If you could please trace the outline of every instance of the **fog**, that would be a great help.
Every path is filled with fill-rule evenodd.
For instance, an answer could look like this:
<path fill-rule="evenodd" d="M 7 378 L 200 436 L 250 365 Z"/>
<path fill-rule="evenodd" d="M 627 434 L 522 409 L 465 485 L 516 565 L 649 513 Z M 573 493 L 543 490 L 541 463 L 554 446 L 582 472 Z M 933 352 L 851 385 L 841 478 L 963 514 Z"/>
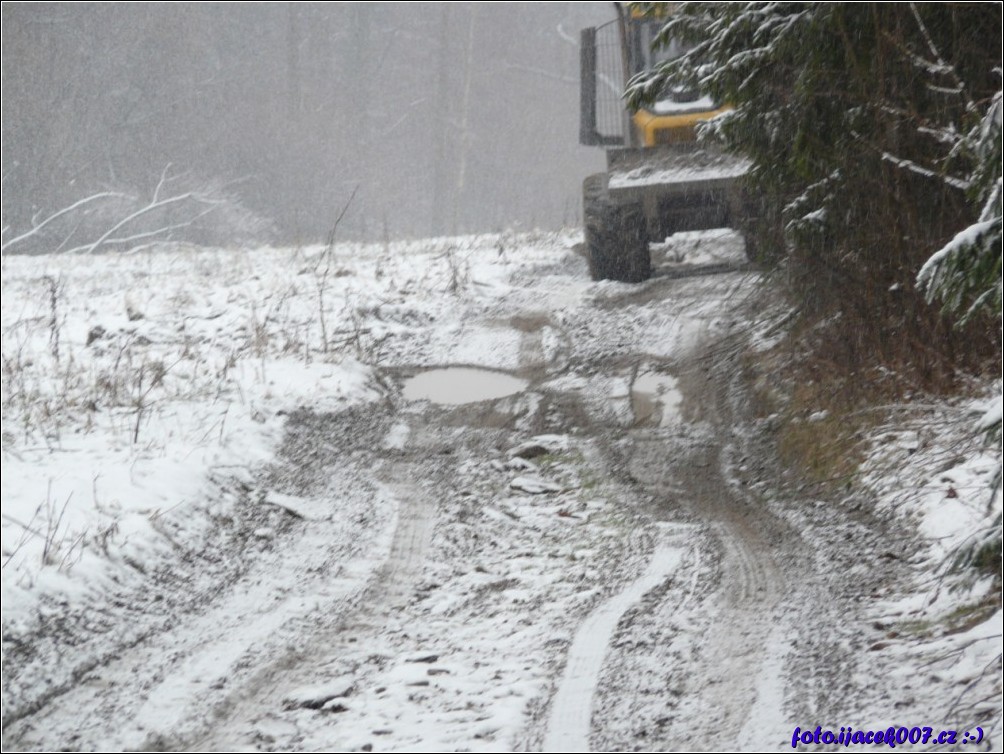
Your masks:
<path fill-rule="evenodd" d="M 327 238 L 337 222 L 338 238 L 370 240 L 474 232 L 552 228 L 579 223 L 581 178 L 603 165 L 602 151 L 578 146 L 578 31 L 613 16 L 609 4 L 445 4 L 225 3 L 61 4 L 3 3 L 3 238 L 8 251 L 86 249 L 124 218 L 137 215 L 102 243 L 111 247 L 122 238 L 170 237 L 222 245 L 262 240 L 299 244 Z M 79 206 L 39 228 L 52 215 L 79 202 Z"/>

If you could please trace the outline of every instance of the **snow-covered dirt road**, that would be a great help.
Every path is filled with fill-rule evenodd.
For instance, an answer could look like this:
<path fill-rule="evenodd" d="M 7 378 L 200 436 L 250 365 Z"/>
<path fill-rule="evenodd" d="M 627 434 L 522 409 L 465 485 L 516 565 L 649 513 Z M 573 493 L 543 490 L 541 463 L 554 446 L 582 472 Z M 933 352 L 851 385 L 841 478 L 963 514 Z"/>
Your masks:
<path fill-rule="evenodd" d="M 912 726 L 938 711 L 937 693 L 918 694 L 902 706 L 893 653 L 866 651 L 884 632 L 867 624 L 867 596 L 904 582 L 908 564 L 867 545 L 888 534 L 889 523 L 866 512 L 829 509 L 779 493 L 766 416 L 757 416 L 747 393 L 741 355 L 771 318 L 751 305 L 752 274 L 736 272 L 699 277 L 661 276 L 642 286 L 590 282 L 572 238 L 558 236 L 507 248 L 503 240 L 429 256 L 425 264 L 442 268 L 438 298 L 405 283 L 355 306 L 355 357 L 369 369 L 368 399 L 341 407 L 287 406 L 281 444 L 241 487 L 230 487 L 231 505 L 206 523 L 214 533 L 178 542 L 176 559 L 159 561 L 146 583 L 126 585 L 85 609 L 101 611 L 97 626 L 41 621 L 38 641 L 5 642 L 6 749 L 109 749 L 440 751 L 736 749 L 790 749 L 794 727 L 889 724 L 891 715 Z M 712 233 L 679 240 L 728 257 L 742 243 L 732 234 Z M 403 274 L 389 263 L 375 265 L 375 280 Z M 463 366 L 466 370 L 413 381 L 428 370 Z"/>

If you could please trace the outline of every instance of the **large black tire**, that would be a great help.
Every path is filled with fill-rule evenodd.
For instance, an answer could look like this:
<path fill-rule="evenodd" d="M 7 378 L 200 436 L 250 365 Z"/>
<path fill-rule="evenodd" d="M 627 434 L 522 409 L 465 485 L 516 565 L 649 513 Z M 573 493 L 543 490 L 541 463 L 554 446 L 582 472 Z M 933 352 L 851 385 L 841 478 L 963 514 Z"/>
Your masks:
<path fill-rule="evenodd" d="M 741 233 L 745 242 L 745 252 L 747 260 L 755 264 L 764 261 L 764 249 L 761 243 L 764 229 L 762 203 L 746 186 L 740 184 L 735 188 L 730 221 L 730 226 Z"/>
<path fill-rule="evenodd" d="M 650 279 L 652 271 L 644 213 L 640 204 L 617 205 L 611 201 L 607 189 L 608 176 L 604 173 L 586 177 L 583 187 L 585 238 L 588 254 L 590 274 L 593 280 L 611 280 L 634 283 Z"/>

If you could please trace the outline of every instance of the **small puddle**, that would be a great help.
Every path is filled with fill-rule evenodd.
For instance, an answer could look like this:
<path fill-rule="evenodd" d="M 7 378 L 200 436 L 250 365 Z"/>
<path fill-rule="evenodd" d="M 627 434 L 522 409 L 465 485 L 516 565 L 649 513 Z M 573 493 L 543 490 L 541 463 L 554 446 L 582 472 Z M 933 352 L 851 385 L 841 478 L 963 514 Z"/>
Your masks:
<path fill-rule="evenodd" d="M 672 376 L 655 372 L 644 372 L 639 374 L 632 384 L 631 391 L 632 407 L 636 422 L 642 423 L 651 419 L 656 420 L 659 426 L 669 426 L 679 422 L 682 396 L 677 386 L 677 380 Z"/>
<path fill-rule="evenodd" d="M 403 388 L 403 396 L 408 400 L 426 400 L 445 405 L 458 405 L 501 398 L 524 391 L 528 387 L 529 382 L 502 372 L 468 367 L 449 367 L 422 372 L 405 381 Z"/>

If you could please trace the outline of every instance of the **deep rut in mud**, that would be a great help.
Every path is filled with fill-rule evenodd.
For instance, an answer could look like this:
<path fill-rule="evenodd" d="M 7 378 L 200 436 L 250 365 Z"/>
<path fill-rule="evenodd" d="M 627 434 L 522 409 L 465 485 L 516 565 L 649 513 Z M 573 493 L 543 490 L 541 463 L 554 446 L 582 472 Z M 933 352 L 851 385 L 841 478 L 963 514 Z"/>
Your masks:
<path fill-rule="evenodd" d="M 781 724 L 779 711 L 753 708 L 774 686 L 776 703 L 781 705 L 784 685 L 781 629 L 790 618 L 780 609 L 782 597 L 794 589 L 775 559 L 798 560 L 805 549 L 796 532 L 776 518 L 762 502 L 746 492 L 735 463 L 741 453 L 742 418 L 734 416 L 735 360 L 723 340 L 710 339 L 669 366 L 678 377 L 683 400 L 672 418 L 651 414 L 649 408 L 609 446 L 644 499 L 650 500 L 647 510 L 661 527 L 690 527 L 691 536 L 668 541 L 664 533 L 651 557 L 646 574 L 595 612 L 579 631 L 584 646 L 599 620 L 617 604 L 619 629 L 608 633 L 609 647 L 572 647 L 569 663 L 598 662 L 596 655 L 607 654 L 602 676 L 598 667 L 590 682 L 596 699 L 589 699 L 579 673 L 567 670 L 553 707 L 544 750 L 560 750 L 562 741 L 574 740 L 581 751 L 591 742 L 596 750 L 654 749 L 660 750 L 736 748 L 758 739 L 758 728 Z M 651 640 L 651 619 L 657 615 L 667 616 L 678 631 L 661 628 L 666 641 Z M 673 668 L 660 689 L 652 669 Z M 679 706 L 659 703 L 665 698 L 688 700 Z M 570 712 L 566 696 L 578 699 L 578 707 Z M 639 665 L 640 646 L 649 657 Z M 772 747 L 780 742 L 769 738 L 763 742 Z M 579 730 L 573 735 L 573 711 Z M 688 629 L 700 625 L 699 635 Z"/>

